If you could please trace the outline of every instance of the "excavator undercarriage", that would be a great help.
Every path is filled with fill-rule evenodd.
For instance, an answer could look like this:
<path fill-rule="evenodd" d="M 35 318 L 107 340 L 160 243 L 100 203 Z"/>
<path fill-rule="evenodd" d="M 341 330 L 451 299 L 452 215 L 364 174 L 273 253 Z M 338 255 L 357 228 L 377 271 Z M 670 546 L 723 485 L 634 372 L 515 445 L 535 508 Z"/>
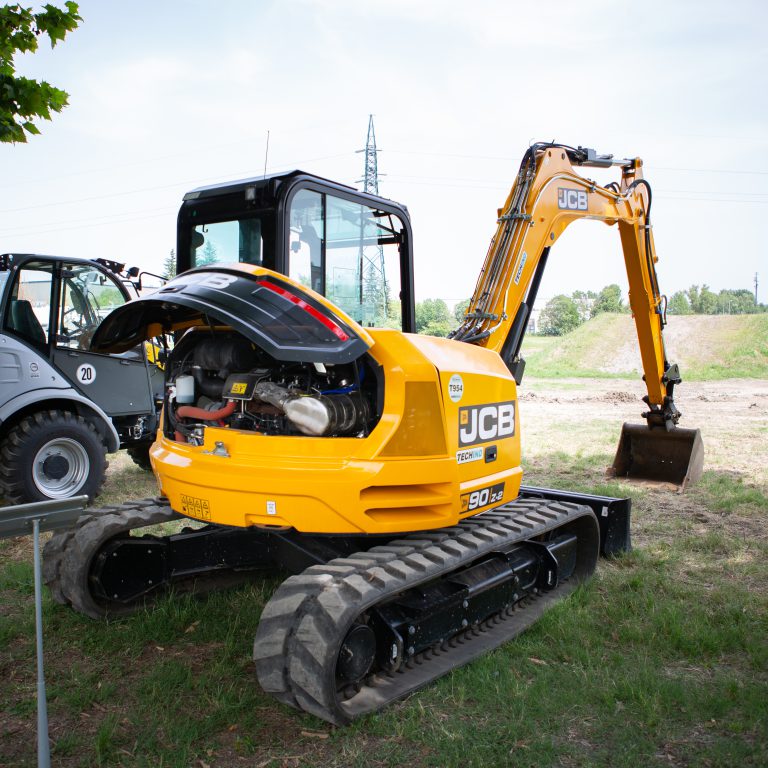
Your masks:
<path fill-rule="evenodd" d="M 552 602 L 568 594 L 593 572 L 599 554 L 616 554 L 629 548 L 629 500 L 523 487 L 519 499 L 451 527 L 394 538 L 378 536 L 310 536 L 290 531 L 206 526 L 169 535 L 142 534 L 140 529 L 181 519 L 162 498 L 97 510 L 81 518 L 75 528 L 54 537 L 46 548 L 45 577 L 55 599 L 93 618 L 127 615 L 170 590 L 200 594 L 237 585 L 277 569 L 294 573 L 281 584 L 263 610 L 254 643 L 256 670 L 260 685 L 280 701 L 339 725 L 400 698 L 508 640 L 530 626 Z"/>

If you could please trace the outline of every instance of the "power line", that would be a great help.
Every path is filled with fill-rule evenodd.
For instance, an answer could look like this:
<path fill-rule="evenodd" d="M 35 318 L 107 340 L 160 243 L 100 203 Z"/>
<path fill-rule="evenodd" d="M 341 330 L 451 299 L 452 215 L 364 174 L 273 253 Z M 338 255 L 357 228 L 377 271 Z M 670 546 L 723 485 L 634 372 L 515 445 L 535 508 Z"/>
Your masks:
<path fill-rule="evenodd" d="M 0 214 L 22 212 L 28 210 L 35 210 L 43 208 L 74 204 L 124 196 L 179 187 L 187 188 L 191 186 L 200 186 L 208 183 L 220 181 L 222 177 L 221 173 L 214 176 L 176 182 L 162 185 L 138 188 L 123 191 L 67 200 L 59 200 L 52 202 L 11 209 L 0 209 Z M 343 157 L 349 157 L 349 152 L 341 154 L 304 159 L 288 165 L 271 166 L 268 170 L 272 172 L 278 172 L 282 170 L 292 170 L 304 163 L 316 162 Z M 245 171 L 237 171 L 222 175 L 226 177 L 257 178 L 262 174 Z"/>
<path fill-rule="evenodd" d="M 147 215 L 129 215 L 122 217 L 113 217 L 109 216 L 61 222 L 53 222 L 42 227 L 37 226 L 32 229 L 21 227 L 0 232 L 0 236 L 11 238 L 17 238 L 31 235 L 48 234 L 72 230 L 93 228 L 136 221 L 140 221 L 171 216 L 176 212 L 177 208 L 169 208 L 160 210 L 154 209 Z M 75 226 L 59 226 L 73 224 Z"/>

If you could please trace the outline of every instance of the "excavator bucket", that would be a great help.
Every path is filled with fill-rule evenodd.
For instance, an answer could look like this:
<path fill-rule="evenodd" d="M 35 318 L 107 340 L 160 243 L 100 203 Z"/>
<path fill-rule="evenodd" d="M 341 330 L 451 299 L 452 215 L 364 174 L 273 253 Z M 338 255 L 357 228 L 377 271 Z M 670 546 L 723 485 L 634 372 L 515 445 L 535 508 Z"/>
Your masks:
<path fill-rule="evenodd" d="M 704 450 L 700 429 L 686 429 L 676 427 L 669 431 L 658 428 L 652 429 L 645 425 L 624 423 L 619 443 L 610 474 L 619 478 L 638 479 L 672 483 L 684 490 L 688 483 L 696 482 L 702 474 Z"/>

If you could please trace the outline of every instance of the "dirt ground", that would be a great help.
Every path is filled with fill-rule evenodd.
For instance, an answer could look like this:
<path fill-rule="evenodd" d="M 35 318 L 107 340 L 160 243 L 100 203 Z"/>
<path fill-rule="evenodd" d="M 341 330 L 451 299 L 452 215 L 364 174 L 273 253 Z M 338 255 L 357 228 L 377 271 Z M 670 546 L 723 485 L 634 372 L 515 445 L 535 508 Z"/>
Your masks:
<path fill-rule="evenodd" d="M 522 383 L 519 392 L 524 461 L 552 451 L 595 453 L 611 453 L 616 450 L 622 422 L 644 423 L 641 414 L 646 408 L 641 399 L 645 392 L 643 381 L 582 379 L 543 380 L 529 379 Z M 737 473 L 745 482 L 763 485 L 768 483 L 768 380 L 731 379 L 721 381 L 685 382 L 676 388 L 675 399 L 682 416 L 679 426 L 700 429 L 705 448 L 705 469 Z"/>

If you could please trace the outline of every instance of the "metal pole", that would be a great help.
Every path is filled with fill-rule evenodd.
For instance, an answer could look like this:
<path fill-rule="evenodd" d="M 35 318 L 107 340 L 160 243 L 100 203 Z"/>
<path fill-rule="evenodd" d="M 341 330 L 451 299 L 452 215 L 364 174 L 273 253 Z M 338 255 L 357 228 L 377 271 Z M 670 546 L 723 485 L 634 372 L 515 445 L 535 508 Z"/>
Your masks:
<path fill-rule="evenodd" d="M 40 553 L 40 521 L 37 517 L 33 521 L 34 573 L 36 625 L 37 671 L 38 752 L 38 768 L 50 768 L 50 753 L 46 693 L 43 662 L 42 590 L 41 560 Z"/>

